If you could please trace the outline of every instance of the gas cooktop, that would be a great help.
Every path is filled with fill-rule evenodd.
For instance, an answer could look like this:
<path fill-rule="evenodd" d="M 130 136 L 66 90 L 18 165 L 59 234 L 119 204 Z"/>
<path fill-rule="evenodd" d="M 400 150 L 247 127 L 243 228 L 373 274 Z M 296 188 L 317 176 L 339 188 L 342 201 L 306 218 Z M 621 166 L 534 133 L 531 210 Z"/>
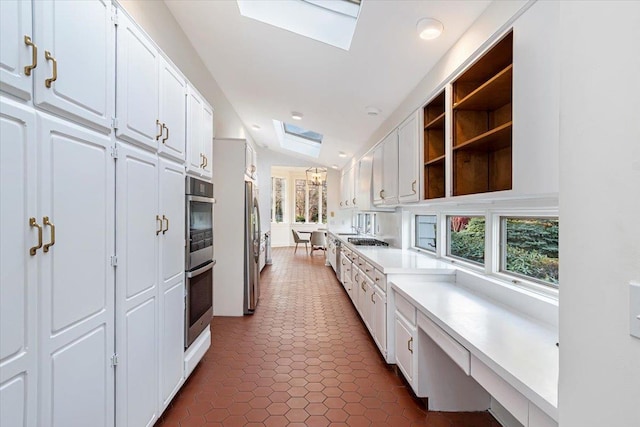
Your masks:
<path fill-rule="evenodd" d="M 378 240 L 373 238 L 363 238 L 351 237 L 347 239 L 351 243 L 355 245 L 362 246 L 389 246 L 389 244 L 383 241 Z"/>

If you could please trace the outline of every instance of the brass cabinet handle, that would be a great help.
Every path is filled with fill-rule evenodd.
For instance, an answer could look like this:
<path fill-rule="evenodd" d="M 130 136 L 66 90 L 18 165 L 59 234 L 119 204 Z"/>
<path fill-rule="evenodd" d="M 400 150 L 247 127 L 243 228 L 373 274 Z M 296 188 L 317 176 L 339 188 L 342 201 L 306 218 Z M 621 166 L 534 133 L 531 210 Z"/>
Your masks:
<path fill-rule="evenodd" d="M 208 165 L 208 158 L 204 155 L 203 154 L 204 161 L 203 168 L 206 168 Z"/>
<path fill-rule="evenodd" d="M 202 168 L 203 168 L 204 164 L 204 154 L 200 153 L 201 162 L 199 167 Z"/>
<path fill-rule="evenodd" d="M 415 186 L 416 188 L 416 184 L 417 182 L 415 179 L 412 183 L 412 190 L 415 195 L 417 192 Z"/>
<path fill-rule="evenodd" d="M 157 118 L 156 123 L 156 124 L 159 128 L 159 134 L 156 135 L 155 139 L 158 140 L 163 134 L 163 125 Z"/>
<path fill-rule="evenodd" d="M 169 220 L 164 214 L 162 217 L 163 222 L 164 221 L 166 221 L 166 228 L 162 230 L 162 233 L 165 234 L 169 229 Z"/>
<path fill-rule="evenodd" d="M 376 282 L 380 280 L 379 279 L 377 276 L 375 279 Z"/>
<path fill-rule="evenodd" d="M 356 198 L 353 198 L 352 201 L 353 205 L 356 205 Z"/>
<path fill-rule="evenodd" d="M 160 226 L 157 230 L 156 228 L 156 235 L 160 235 L 158 234 L 162 231 L 163 225 L 162 220 L 159 215 L 156 215 L 156 219 L 157 223 L 159 223 Z"/>
<path fill-rule="evenodd" d="M 43 252 L 47 253 L 49 250 L 49 248 L 55 244 L 55 224 L 51 223 L 48 216 L 44 216 L 46 217 L 43 217 L 43 222 L 44 226 L 49 226 L 51 229 L 50 238 L 50 242 L 44 245 L 43 248 Z"/>
<path fill-rule="evenodd" d="M 384 190 L 380 190 L 379 194 L 381 199 L 382 199 L 386 198 L 384 196 Z"/>
<path fill-rule="evenodd" d="M 30 255 L 32 256 L 36 255 L 37 249 L 39 249 L 43 246 L 42 239 L 42 227 L 37 223 L 35 218 L 30 216 L 29 221 L 29 225 L 32 227 L 37 227 L 38 231 L 38 245 L 31 247 L 29 251 Z"/>
<path fill-rule="evenodd" d="M 362 290 L 366 293 L 365 283 L 364 280 L 361 284 L 361 286 Z"/>
<path fill-rule="evenodd" d="M 349 200 L 345 200 L 345 205 L 348 206 L 349 206 Z"/>
<path fill-rule="evenodd" d="M 371 301 L 374 305 L 376 303 L 374 299 L 375 292 L 371 294 Z"/>
<path fill-rule="evenodd" d="M 407 347 L 408 345 L 408 349 L 413 355 L 413 350 L 412 345 L 413 341 L 413 337 L 411 337 L 408 341 Z"/>
<path fill-rule="evenodd" d="M 52 77 L 45 80 L 45 85 L 47 88 L 51 88 L 51 84 L 55 81 L 57 80 L 57 62 L 56 60 L 49 51 L 45 51 L 45 59 L 48 60 L 52 61 Z"/>
<path fill-rule="evenodd" d="M 162 140 L 163 145 L 169 138 L 169 129 L 164 122 L 163 124 L 162 122 L 162 127 L 165 131 L 166 129 L 166 135 Z"/>
<path fill-rule="evenodd" d="M 33 43 L 31 37 L 30 37 L 26 35 L 24 37 L 24 41 L 26 45 L 31 47 L 32 49 L 32 62 L 31 64 L 24 67 L 24 73 L 27 77 L 31 75 L 31 70 L 35 69 L 37 66 L 37 48 L 36 44 Z"/>
<path fill-rule="evenodd" d="M 342 265 L 346 265 L 346 263 L 343 259 L 341 262 Z"/>
<path fill-rule="evenodd" d="M 340 206 L 343 206 L 343 202 L 340 202 Z"/>

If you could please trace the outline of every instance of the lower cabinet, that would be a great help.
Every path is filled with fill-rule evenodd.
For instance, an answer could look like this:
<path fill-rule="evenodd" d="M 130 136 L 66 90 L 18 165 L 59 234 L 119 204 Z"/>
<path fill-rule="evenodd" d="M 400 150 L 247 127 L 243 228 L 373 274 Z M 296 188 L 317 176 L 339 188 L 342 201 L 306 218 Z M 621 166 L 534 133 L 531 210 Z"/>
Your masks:
<path fill-rule="evenodd" d="M 353 302 L 370 333 L 385 359 L 387 355 L 387 336 L 386 293 L 375 284 L 369 273 L 364 272 L 367 271 L 373 272 L 373 268 L 367 269 L 364 261 L 360 260 L 353 263 Z M 364 271 L 360 268 L 365 268 Z"/>
<path fill-rule="evenodd" d="M 142 426 L 153 425 L 183 381 L 184 323 L 184 203 L 175 203 L 184 200 L 184 166 L 128 144 L 118 143 L 117 180 L 116 200 L 118 263 L 116 281 L 116 346 L 118 351 L 116 425 L 127 426 Z"/>
<path fill-rule="evenodd" d="M 394 319 L 395 343 L 396 364 L 414 390 L 416 389 L 415 380 L 416 380 L 417 356 L 417 352 L 414 352 L 414 345 L 417 340 L 417 328 L 403 317 L 402 314 L 396 311 Z"/>

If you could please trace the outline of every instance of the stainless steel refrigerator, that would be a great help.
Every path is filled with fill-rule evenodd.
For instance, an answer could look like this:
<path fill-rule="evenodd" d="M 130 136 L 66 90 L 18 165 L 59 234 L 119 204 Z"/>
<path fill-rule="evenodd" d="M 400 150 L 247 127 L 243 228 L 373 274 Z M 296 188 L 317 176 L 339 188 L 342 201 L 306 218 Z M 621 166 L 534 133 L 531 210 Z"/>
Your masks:
<path fill-rule="evenodd" d="M 257 306 L 260 294 L 259 278 L 260 272 L 259 265 L 260 243 L 261 232 L 257 188 L 254 182 L 250 181 L 245 181 L 244 244 L 244 276 L 245 280 L 244 299 L 244 314 L 252 314 Z"/>

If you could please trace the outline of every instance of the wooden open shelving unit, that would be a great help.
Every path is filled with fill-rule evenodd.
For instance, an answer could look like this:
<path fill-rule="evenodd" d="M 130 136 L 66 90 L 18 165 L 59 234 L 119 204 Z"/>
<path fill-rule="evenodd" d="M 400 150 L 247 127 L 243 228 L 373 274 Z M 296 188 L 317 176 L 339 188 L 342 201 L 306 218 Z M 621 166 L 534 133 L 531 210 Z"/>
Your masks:
<path fill-rule="evenodd" d="M 444 90 L 424 107 L 424 187 L 424 199 L 431 199 L 445 197 L 445 179 L 446 175 L 445 148 L 445 93 Z"/>
<path fill-rule="evenodd" d="M 513 34 L 510 32 L 457 79 L 453 83 L 452 97 L 453 125 L 453 196 L 512 189 L 512 87 L 513 65 Z"/>

